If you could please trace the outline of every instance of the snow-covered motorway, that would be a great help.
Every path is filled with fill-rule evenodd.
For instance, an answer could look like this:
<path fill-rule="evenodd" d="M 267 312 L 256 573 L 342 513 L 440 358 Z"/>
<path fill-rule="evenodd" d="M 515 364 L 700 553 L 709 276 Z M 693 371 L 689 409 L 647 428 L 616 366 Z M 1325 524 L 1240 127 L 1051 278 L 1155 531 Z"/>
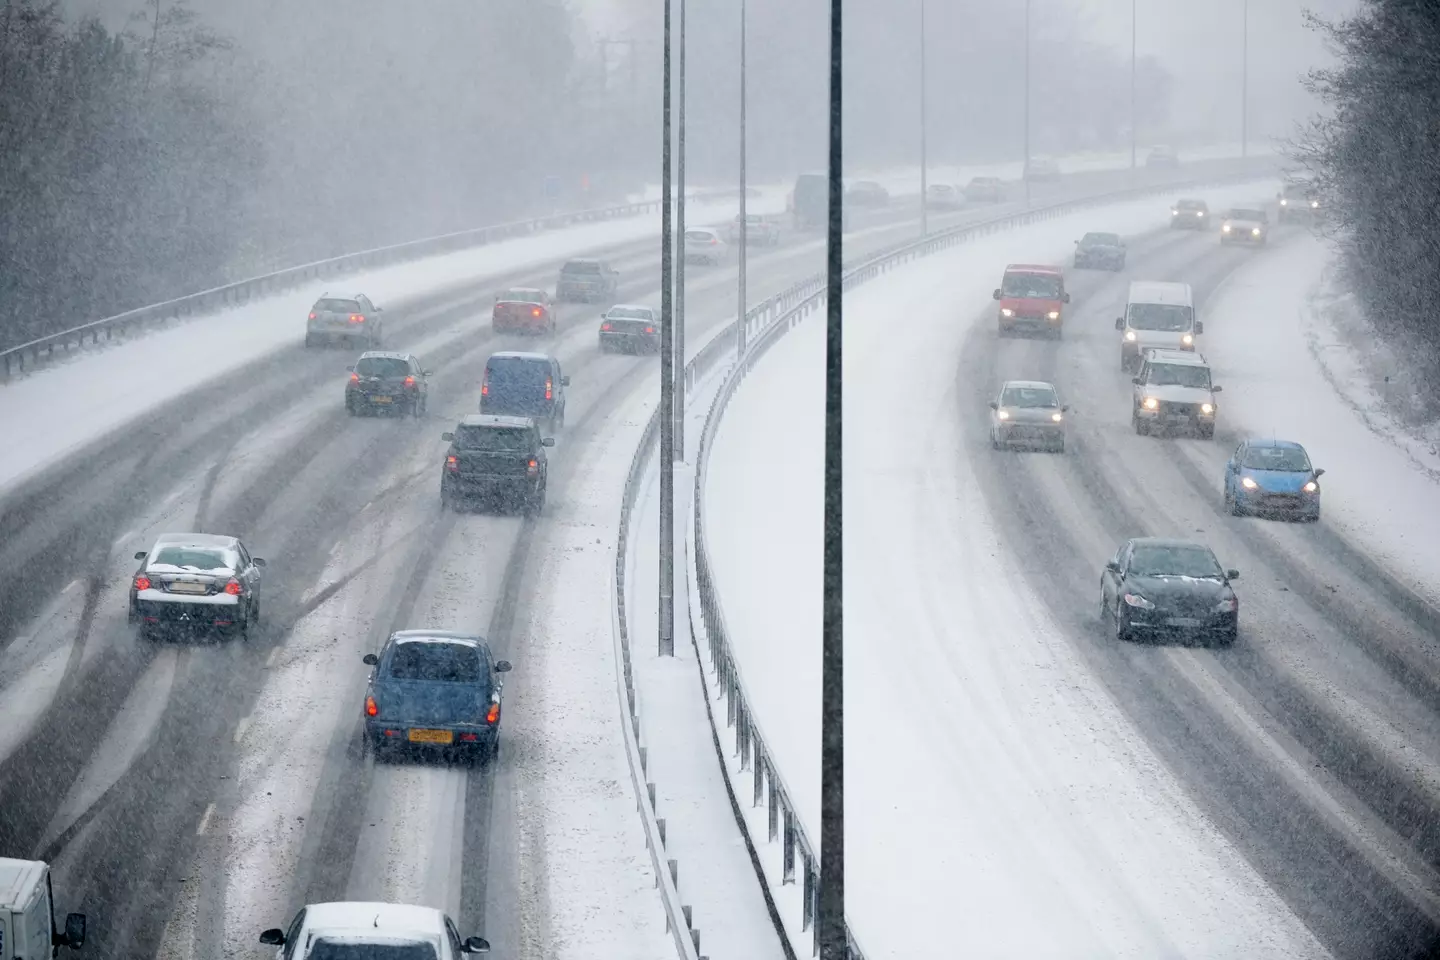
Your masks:
<path fill-rule="evenodd" d="M 547 263 L 465 290 L 390 305 L 386 347 L 416 352 L 434 371 L 428 415 L 416 421 L 348 418 L 340 398 L 348 351 L 302 351 L 303 317 L 296 316 L 296 345 L 172 399 L 57 464 L 0 501 L 0 697 L 0 851 L 55 861 L 57 900 L 91 915 L 91 956 L 249 956 L 258 930 L 287 921 L 302 903 L 331 899 L 403 899 L 447 907 L 466 931 L 487 935 L 501 957 L 662 956 L 668 947 L 623 766 L 609 665 L 589 662 L 546 625 L 567 587 L 561 539 L 616 508 L 585 485 L 584 463 L 632 452 L 608 447 L 636 391 L 654 390 L 655 361 L 600 355 L 593 339 L 600 306 L 563 308 L 559 341 L 547 343 L 573 380 L 567 425 L 552 460 L 549 512 L 538 521 L 439 512 L 440 433 L 475 405 L 480 368 L 488 351 L 532 345 L 488 332 L 490 293 L 503 285 L 551 285 L 557 264 Z M 517 667 L 508 685 L 501 760 L 478 770 L 375 766 L 359 750 L 362 657 L 395 628 L 422 625 L 479 631 Z M 269 561 L 265 623 L 248 644 L 154 646 L 137 643 L 124 618 L 131 555 L 164 529 L 234 532 Z M 798 237 L 754 256 L 749 281 L 757 299 L 820 267 L 821 243 Z M 693 344 L 733 314 L 733 269 L 690 270 L 689 332 Z M 851 255 L 890 244 L 915 229 L 908 210 L 857 217 Z M 622 300 L 653 300 L 659 285 L 654 253 L 635 246 L 619 258 Z M 1085 173 L 1035 193 L 1038 200 L 1123 188 L 1129 173 Z M 1005 211 L 1000 207 L 932 218 L 932 227 Z M 1230 169 L 1219 163 L 1159 176 L 1176 180 Z M 141 341 L 129 345 L 137 381 L 147 377 Z M 44 410 L 25 409 L 4 416 L 45 417 Z"/>
<path fill-rule="evenodd" d="M 1118 369 L 1115 325 L 1130 279 L 1180 280 L 1193 284 L 1217 383 L 1229 385 L 1224 357 L 1243 358 L 1245 379 L 1293 382 L 1288 366 L 1309 360 L 1299 340 L 1280 353 L 1270 328 L 1294 321 L 1226 298 L 1227 287 L 1261 292 L 1255 306 L 1277 306 L 1264 292 L 1292 244 L 1313 244 L 1298 226 L 1277 229 L 1271 250 L 1224 249 L 1212 233 L 1169 232 L 1162 203 L 1137 223 L 1132 204 L 1060 233 L 1041 228 L 935 257 L 846 295 L 847 703 L 864 705 L 847 725 L 849 916 L 871 957 L 920 955 L 940 941 L 987 956 L 1421 957 L 1440 940 L 1440 616 L 1386 563 L 1371 559 L 1342 528 L 1229 517 L 1218 492 L 1223 463 L 1245 434 L 1267 428 L 1267 410 L 1243 407 L 1259 390 L 1223 393 L 1215 441 L 1137 437 L 1130 426 L 1131 379 Z M 731 639 L 760 724 L 807 817 L 815 815 L 820 446 L 823 328 L 811 320 L 777 344 L 740 388 L 718 433 L 706 485 L 712 564 Z M 1201 539 L 1241 574 L 1241 639 L 1229 650 L 1116 642 L 1098 611 L 1100 568 L 1125 539 L 1146 534 Z M 1123 273 L 1069 272 L 1073 301 L 1063 342 L 997 339 L 989 292 L 1006 261 L 1057 262 L 1084 228 L 1133 234 Z M 1072 409 L 1064 455 L 992 451 L 987 405 L 1004 379 L 1049 379 Z M 1351 472 L 1318 423 L 1304 441 L 1332 476 Z"/>

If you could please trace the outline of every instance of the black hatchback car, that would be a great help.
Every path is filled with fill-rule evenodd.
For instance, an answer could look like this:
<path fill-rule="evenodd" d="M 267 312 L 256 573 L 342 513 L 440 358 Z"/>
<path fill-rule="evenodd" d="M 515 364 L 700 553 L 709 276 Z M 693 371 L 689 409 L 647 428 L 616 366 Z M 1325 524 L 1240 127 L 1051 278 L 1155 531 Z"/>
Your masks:
<path fill-rule="evenodd" d="M 566 390 L 570 381 L 562 372 L 558 360 L 546 354 L 508 351 L 493 354 L 487 361 L 482 382 L 479 412 L 505 416 L 527 417 L 544 423 L 552 433 L 563 427 L 566 407 Z"/>
<path fill-rule="evenodd" d="M 1124 269 L 1126 262 L 1126 247 L 1120 236 L 1114 233 L 1089 232 L 1076 242 L 1076 250 L 1074 256 L 1074 266 L 1078 269 L 1104 269 L 1118 272 Z"/>
<path fill-rule="evenodd" d="M 350 375 L 346 385 L 345 398 L 346 409 L 351 416 L 367 413 L 393 412 L 418 417 L 427 412 L 429 371 L 422 368 L 419 360 L 408 353 L 368 352 L 360 357 L 356 364 L 347 368 Z"/>
<path fill-rule="evenodd" d="M 439 753 L 448 757 L 461 755 L 486 762 L 498 754 L 503 682 L 499 675 L 511 670 L 509 661 L 493 659 L 487 640 L 477 635 L 439 630 L 405 630 L 392 633 L 378 654 L 366 654 L 362 660 L 372 667 L 363 708 L 365 744 L 379 760 L 403 751 Z"/>
<path fill-rule="evenodd" d="M 619 275 L 606 261 L 591 259 L 573 259 L 563 265 L 557 282 L 555 299 L 562 301 L 578 301 L 589 302 L 614 297 L 618 291 Z"/>
<path fill-rule="evenodd" d="M 1240 572 L 1223 569 L 1208 545 L 1176 539 L 1137 538 L 1127 541 L 1107 563 L 1101 579 L 1101 618 L 1111 620 L 1116 640 L 1127 641 L 1139 636 L 1190 635 L 1213 639 L 1226 646 L 1236 641 L 1238 626 L 1238 600 L 1230 584 Z"/>
<path fill-rule="evenodd" d="M 537 516 L 544 508 L 548 470 L 545 448 L 553 446 L 554 438 L 542 437 L 534 421 L 527 418 L 487 415 L 467 415 L 452 431 L 441 435 L 449 444 L 442 469 L 441 492 L 442 509 L 452 510 L 471 500 L 519 502 L 527 516 Z"/>

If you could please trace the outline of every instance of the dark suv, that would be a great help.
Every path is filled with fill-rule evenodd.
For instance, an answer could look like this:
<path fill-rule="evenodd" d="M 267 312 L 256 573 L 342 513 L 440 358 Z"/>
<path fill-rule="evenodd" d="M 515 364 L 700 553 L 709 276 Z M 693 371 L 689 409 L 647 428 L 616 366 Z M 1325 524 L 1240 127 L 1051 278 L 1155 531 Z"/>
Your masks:
<path fill-rule="evenodd" d="M 604 261 L 593 259 L 576 259 L 568 262 L 562 267 L 556 289 L 556 299 L 562 301 L 577 301 L 586 302 L 615 297 L 618 289 L 618 273 Z"/>
<path fill-rule="evenodd" d="M 569 378 L 563 375 L 558 361 L 553 357 L 538 353 L 507 351 L 494 354 L 486 362 L 478 412 L 508 416 L 528 417 L 544 423 L 552 433 L 563 427 Z"/>
<path fill-rule="evenodd" d="M 1283 223 L 1295 220 L 1314 220 L 1319 212 L 1319 199 L 1312 187 L 1308 183 L 1287 183 L 1281 194 L 1277 195 L 1278 205 L 1278 222 Z"/>
<path fill-rule="evenodd" d="M 352 417 L 361 413 L 377 413 L 383 410 L 392 410 L 418 418 L 426 412 L 428 397 L 428 379 L 430 371 L 423 369 L 418 358 L 404 353 L 365 352 L 355 365 L 347 368 L 351 375 L 346 385 L 345 402 L 347 411 Z"/>
<path fill-rule="evenodd" d="M 441 500 L 443 510 L 458 509 L 462 502 L 474 499 L 496 501 L 520 502 L 527 516 L 536 516 L 542 511 L 546 495 L 547 461 L 545 448 L 555 445 L 552 437 L 542 437 L 535 421 L 529 418 L 480 414 L 466 416 L 453 431 L 441 435 L 449 444 L 442 469 Z"/>

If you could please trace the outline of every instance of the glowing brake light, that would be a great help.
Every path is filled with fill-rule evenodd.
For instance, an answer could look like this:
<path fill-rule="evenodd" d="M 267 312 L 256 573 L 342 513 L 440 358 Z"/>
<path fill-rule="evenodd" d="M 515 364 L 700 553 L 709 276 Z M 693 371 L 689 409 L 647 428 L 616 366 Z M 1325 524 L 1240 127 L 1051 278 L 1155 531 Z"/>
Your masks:
<path fill-rule="evenodd" d="M 454 455 L 449 455 L 446 460 L 447 468 L 450 472 L 458 473 L 458 457 Z"/>
<path fill-rule="evenodd" d="M 539 317 L 542 315 L 542 310 L 537 307 L 532 309 L 532 316 Z"/>
<path fill-rule="evenodd" d="M 488 396 L 488 379 L 482 383 L 482 388 L 481 392 L 482 396 Z"/>
<path fill-rule="evenodd" d="M 498 722 L 500 710 L 500 706 L 498 702 L 492 702 L 490 705 L 486 715 L 486 722 L 493 725 Z"/>
<path fill-rule="evenodd" d="M 601 331 L 608 331 L 612 330 L 612 325 L 607 322 L 602 324 Z"/>
<path fill-rule="evenodd" d="M 656 331 L 653 326 L 647 326 L 644 331 L 648 334 L 652 334 Z"/>
<path fill-rule="evenodd" d="M 374 717 L 378 715 L 378 705 L 373 696 L 367 696 L 365 702 L 365 712 L 367 716 Z"/>
<path fill-rule="evenodd" d="M 415 378 L 412 374 L 412 376 L 407 376 L 404 381 L 404 386 L 408 388 L 413 388 L 415 385 Z"/>
<path fill-rule="evenodd" d="M 547 401 L 553 399 L 553 383 L 551 378 L 547 377 L 545 384 L 545 398 Z"/>
<path fill-rule="evenodd" d="M 530 459 L 527 464 L 527 474 L 533 476 L 538 472 L 538 464 L 536 459 Z"/>
<path fill-rule="evenodd" d="M 360 314 L 350 314 L 348 320 L 352 323 L 363 323 L 365 319 L 364 315 Z"/>
<path fill-rule="evenodd" d="M 360 378 L 358 372 L 352 372 L 351 376 L 350 378 L 351 382 L 359 382 Z"/>
<path fill-rule="evenodd" d="M 238 580 L 232 579 L 225 586 L 224 591 L 227 595 L 238 596 L 242 593 L 242 585 Z"/>
<path fill-rule="evenodd" d="M 152 583 L 150 579 L 144 575 L 140 575 L 135 577 L 134 585 L 137 591 L 144 591 L 152 588 Z"/>
<path fill-rule="evenodd" d="M 317 315 L 317 314 L 313 311 L 309 313 L 309 319 L 312 320 L 316 319 Z"/>

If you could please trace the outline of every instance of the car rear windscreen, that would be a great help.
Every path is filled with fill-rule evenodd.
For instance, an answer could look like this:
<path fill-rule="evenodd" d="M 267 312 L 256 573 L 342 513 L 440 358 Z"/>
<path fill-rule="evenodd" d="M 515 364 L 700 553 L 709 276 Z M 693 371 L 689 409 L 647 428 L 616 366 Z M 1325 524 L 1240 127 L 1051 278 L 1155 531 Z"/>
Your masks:
<path fill-rule="evenodd" d="M 1059 299 L 1062 292 L 1062 282 L 1060 277 L 1052 274 L 1041 274 L 1017 272 L 1005 273 L 1001 289 L 1003 297 L 1028 298 Z"/>
<path fill-rule="evenodd" d="M 521 428 L 511 428 L 468 426 L 461 425 L 455 432 L 455 444 L 459 449 L 467 451 L 502 452 L 526 452 L 530 450 L 532 441 L 529 431 Z"/>
<path fill-rule="evenodd" d="M 226 551 L 195 547 L 175 546 L 164 546 L 154 553 L 150 560 L 150 566 L 163 565 L 187 570 L 204 571 L 234 569 L 233 564 L 237 559 Z"/>
<path fill-rule="evenodd" d="M 564 265 L 562 269 L 562 274 L 569 275 L 599 275 L 601 271 L 599 263 L 595 262 L 571 262 Z"/>
<path fill-rule="evenodd" d="M 1082 245 L 1091 246 L 1120 246 L 1120 237 L 1115 234 L 1095 233 L 1089 233 L 1082 240 Z"/>
<path fill-rule="evenodd" d="M 353 300 L 331 299 L 320 299 L 313 308 L 315 312 L 354 313 L 361 313 L 359 302 Z"/>
<path fill-rule="evenodd" d="M 375 357 L 364 357 L 357 362 L 355 372 L 364 377 L 402 378 L 411 374 L 409 365 L 405 360 L 397 358 Z"/>
<path fill-rule="evenodd" d="M 611 309 L 607 314 L 607 319 L 631 319 L 649 321 L 653 320 L 653 313 L 649 310 L 645 308 L 637 308 L 617 307 Z"/>
<path fill-rule="evenodd" d="M 361 943 L 338 941 L 321 938 L 316 940 L 306 955 L 306 960 L 439 960 L 435 948 L 432 944 L 422 942 L 402 943 Z"/>
<path fill-rule="evenodd" d="M 543 302 L 541 291 L 530 289 L 513 289 L 503 292 L 497 299 L 502 302 L 509 302 L 532 303 L 538 304 Z"/>
<path fill-rule="evenodd" d="M 542 389 L 545 380 L 550 374 L 550 365 L 546 360 L 515 357 L 492 357 L 487 365 L 487 378 L 493 390 L 500 391 L 525 386 L 537 386 Z"/>
<path fill-rule="evenodd" d="M 429 641 L 398 643 L 391 659 L 389 675 L 392 679 L 418 681 L 477 683 L 482 678 L 481 657 L 475 648 L 468 645 Z"/>

